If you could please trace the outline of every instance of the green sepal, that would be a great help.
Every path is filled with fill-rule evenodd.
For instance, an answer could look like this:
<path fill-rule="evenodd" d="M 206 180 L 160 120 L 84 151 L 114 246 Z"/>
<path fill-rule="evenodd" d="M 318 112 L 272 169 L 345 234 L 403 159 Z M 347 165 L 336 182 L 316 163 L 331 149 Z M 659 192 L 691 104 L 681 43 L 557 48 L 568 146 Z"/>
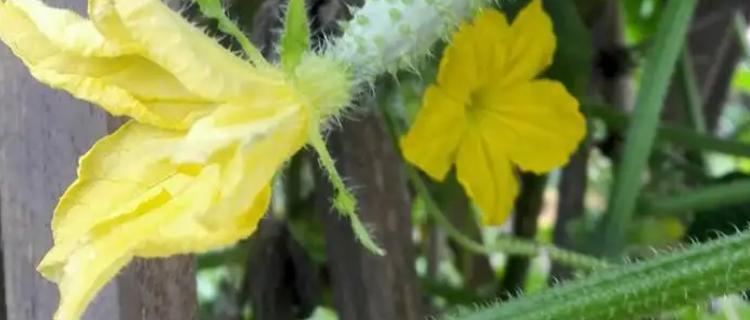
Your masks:
<path fill-rule="evenodd" d="M 304 54 L 310 47 L 310 31 L 306 9 L 304 0 L 289 0 L 285 16 L 284 27 L 280 42 L 280 60 L 286 74 L 292 74 L 301 61 Z"/>

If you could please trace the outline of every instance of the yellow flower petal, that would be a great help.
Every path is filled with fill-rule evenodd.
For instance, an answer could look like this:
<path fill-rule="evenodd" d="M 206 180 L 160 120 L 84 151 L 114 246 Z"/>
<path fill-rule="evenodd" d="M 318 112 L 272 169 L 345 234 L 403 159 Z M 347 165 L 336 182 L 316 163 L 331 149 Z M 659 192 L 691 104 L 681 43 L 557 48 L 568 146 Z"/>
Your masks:
<path fill-rule="evenodd" d="M 506 72 L 503 68 L 508 55 L 505 46 L 511 35 L 511 30 L 504 15 L 498 11 L 494 10 L 486 10 L 477 16 L 473 22 L 473 30 L 470 30 L 475 53 L 473 67 L 477 73 L 478 86 L 476 89 L 485 85 L 489 82 L 495 82 L 502 72 Z"/>
<path fill-rule="evenodd" d="M 518 183 L 509 161 L 504 154 L 493 145 L 494 140 L 500 138 L 483 136 L 481 132 L 474 130 L 469 130 L 462 140 L 456 158 L 457 179 L 468 195 L 482 211 L 482 217 L 485 224 L 502 224 L 510 214 L 513 206 L 513 202 L 518 192 Z"/>
<path fill-rule="evenodd" d="M 115 8 L 115 4 L 114 0 L 88 0 L 88 16 L 95 26 L 96 29 L 108 40 L 115 43 L 121 47 L 126 48 L 134 52 L 138 52 L 142 51 L 141 45 L 134 40 L 123 23 Z"/>
<path fill-rule="evenodd" d="M 570 154 L 574 152 L 585 133 L 585 119 L 579 111 L 579 103 L 559 82 L 547 80 L 536 80 L 536 81 L 505 87 L 491 87 L 480 92 L 476 101 L 480 129 L 489 137 L 494 137 L 491 143 L 502 148 L 514 163 L 525 170 L 540 173 L 547 172 L 567 162 Z"/>
<path fill-rule="evenodd" d="M 94 0 L 88 6 L 95 24 L 70 11 L 48 7 L 38 0 L 11 0 L 0 8 L 0 37 L 24 62 L 36 78 L 52 87 L 65 90 L 79 98 L 93 102 L 115 115 L 127 115 L 141 122 L 171 129 L 184 129 L 222 104 L 232 103 L 246 105 L 248 99 L 273 101 L 280 96 L 291 95 L 278 70 L 259 70 L 221 47 L 159 1 L 126 1 L 125 5 L 113 0 Z M 151 29 L 180 33 L 170 34 L 146 31 Z M 122 11 L 127 12 L 129 20 L 118 15 Z"/>
<path fill-rule="evenodd" d="M 437 80 L 438 84 L 447 94 L 457 101 L 463 101 L 469 98 L 470 93 L 478 83 L 473 39 L 471 36 L 472 25 L 464 24 L 459 29 L 452 39 L 452 43 L 445 50 L 441 59 Z"/>
<path fill-rule="evenodd" d="M 497 73 L 505 58 L 500 46 L 508 36 L 510 30 L 504 15 L 495 10 L 488 10 L 477 16 L 472 24 L 464 23 L 453 36 L 451 43 L 445 50 L 441 61 L 437 81 L 439 86 L 450 96 L 459 101 L 468 101 L 472 92 L 482 86 L 491 77 L 497 77 Z"/>
<path fill-rule="evenodd" d="M 507 56 L 502 74 L 498 75 L 504 84 L 527 81 L 536 77 L 552 63 L 556 45 L 556 40 L 551 19 L 543 9 L 541 0 L 533 0 L 521 11 L 512 24 L 509 38 L 504 42 Z"/>
<path fill-rule="evenodd" d="M 556 45 L 552 22 L 543 9 L 541 0 L 532 0 L 509 27 L 503 14 L 490 9 L 479 14 L 471 24 L 465 24 L 456 32 L 441 61 L 437 84 L 427 90 L 422 108 L 408 134 L 402 138 L 401 145 L 405 158 L 440 181 L 455 161 L 458 180 L 483 213 L 484 223 L 495 224 L 503 223 L 511 212 L 519 188 L 513 166 L 538 173 L 547 172 L 564 163 L 575 149 L 585 133 L 585 122 L 578 110 L 578 102 L 556 81 L 532 80 L 551 64 Z"/>
<path fill-rule="evenodd" d="M 235 216 L 230 220 L 223 220 L 221 228 L 211 228 L 202 223 L 193 216 L 184 215 L 172 222 L 164 225 L 158 230 L 158 236 L 145 239 L 134 252 L 137 256 L 146 258 L 153 257 L 163 257 L 178 254 L 199 253 L 217 249 L 235 244 L 239 241 L 248 237 L 256 230 L 259 221 L 265 214 L 270 202 L 271 194 L 271 187 L 267 184 L 255 197 L 249 208 L 244 212 Z M 214 212 L 210 208 L 207 213 Z"/>
<path fill-rule="evenodd" d="M 43 36 L 57 47 L 69 52 L 74 52 L 84 57 L 95 56 L 103 57 L 124 55 L 124 49 L 116 43 L 104 38 L 90 21 L 84 19 L 73 11 L 49 7 L 40 0 L 8 0 L 8 4 L 21 10 Z"/>
<path fill-rule="evenodd" d="M 189 90 L 207 99 L 216 100 L 240 100 L 248 96 L 265 95 L 269 86 L 283 85 L 283 74 L 277 70 L 255 68 L 248 62 L 241 59 L 219 45 L 217 41 L 207 36 L 159 0 L 111 0 L 122 24 L 134 41 L 138 42 L 143 50 L 144 56 L 169 71 Z"/>
<path fill-rule="evenodd" d="M 490 9 L 479 14 L 471 24 L 464 24 L 456 32 L 441 61 L 437 84 L 427 90 L 423 105 L 409 133 L 402 138 L 401 145 L 405 158 L 440 181 L 455 161 L 458 179 L 468 194 L 482 210 L 485 223 L 496 224 L 502 223 L 510 213 L 519 188 L 513 169 L 516 164 L 522 169 L 540 173 L 549 171 L 565 162 L 583 137 L 586 123 L 578 110 L 578 102 L 556 81 L 532 80 L 551 64 L 556 45 L 552 22 L 543 9 L 541 0 L 532 0 L 509 27 L 503 14 Z"/>
<path fill-rule="evenodd" d="M 205 211 L 216 197 L 219 189 L 218 165 L 204 167 L 196 176 L 175 171 L 175 166 L 163 160 L 168 156 L 169 145 L 180 135 L 131 122 L 112 135 L 102 140 L 83 158 L 78 180 L 69 188 L 56 209 L 53 226 L 55 244 L 40 264 L 39 269 L 46 277 L 58 283 L 61 293 L 61 303 L 55 319 L 77 319 L 95 294 L 111 277 L 133 257 L 133 252 L 141 243 L 154 236 L 160 227 L 180 217 L 194 216 Z"/>
<path fill-rule="evenodd" d="M 287 108 L 289 112 L 278 114 L 265 121 L 256 121 L 256 128 L 246 128 L 241 139 L 223 140 L 243 126 L 226 128 L 223 134 L 216 129 L 197 129 L 189 134 L 178 147 L 177 155 L 184 146 L 194 145 L 197 151 L 201 149 L 200 145 L 225 145 L 234 151 L 229 153 L 215 149 L 210 157 L 201 157 L 204 153 L 200 151 L 196 157 L 176 156 L 172 159 L 186 165 L 217 161 L 222 163 L 221 176 L 222 185 L 217 202 L 207 211 L 201 215 L 180 221 L 162 228 L 159 237 L 150 239 L 148 244 L 139 248 L 138 254 L 142 256 L 161 256 L 179 253 L 200 252 L 234 243 L 248 236 L 254 231 L 268 204 L 270 192 L 268 183 L 283 162 L 290 157 L 305 144 L 308 119 L 297 108 Z M 211 142 L 212 138 L 191 141 L 192 137 L 205 136 L 224 136 Z M 255 199 L 249 196 L 257 194 Z"/>
<path fill-rule="evenodd" d="M 204 140 L 197 140 L 194 132 L 171 131 L 131 122 L 99 142 L 82 158 L 78 178 L 61 199 L 52 222 L 55 244 L 38 268 L 47 278 L 59 284 L 62 300 L 56 319 L 77 319 L 96 292 L 134 256 L 151 257 L 206 251 L 230 245 L 250 235 L 267 208 L 270 194 L 269 182 L 283 162 L 304 145 L 309 121 L 306 111 L 298 103 L 277 109 L 268 119 L 258 119 L 255 123 L 207 128 L 194 127 Z M 195 156 L 184 156 L 189 144 L 195 144 Z"/>
<path fill-rule="evenodd" d="M 414 123 L 407 134 L 401 138 L 400 143 L 405 159 L 418 167 L 436 180 L 442 180 L 445 176 L 454 161 L 456 149 L 466 128 L 465 107 L 460 102 L 456 102 L 442 91 L 439 87 L 431 86 L 426 91 L 423 104 Z"/>
<path fill-rule="evenodd" d="M 73 241 L 95 225 L 105 220 L 114 218 L 133 209 L 154 195 L 151 190 L 178 173 L 176 166 L 168 161 L 174 150 L 176 145 L 185 134 L 181 132 L 164 130 L 131 121 L 112 134 L 100 140 L 79 161 L 78 178 L 68 189 L 61 198 L 52 221 L 52 227 L 56 241 Z"/>
<path fill-rule="evenodd" d="M 160 194 L 152 202 L 148 202 L 120 217 L 98 225 L 85 234 L 77 241 L 75 249 L 69 253 L 65 265 L 62 269 L 58 283 L 61 295 L 60 305 L 55 315 L 55 320 L 68 320 L 79 319 L 94 296 L 119 270 L 133 258 L 133 251 L 145 240 L 157 234 L 161 226 L 183 216 L 191 216 L 205 211 L 215 196 L 215 192 L 219 185 L 219 173 L 216 165 L 205 167 L 198 176 L 190 179 L 190 184 L 185 184 L 182 176 L 175 176 L 167 180 Z M 184 185 L 184 187 L 173 191 L 168 189 L 173 180 L 176 185 Z M 51 254 L 55 254 L 53 248 Z"/>
<path fill-rule="evenodd" d="M 16 0 L 0 6 L 0 37 L 29 68 L 34 77 L 52 87 L 65 90 L 77 97 L 97 104 L 114 115 L 128 115 L 141 122 L 168 128 L 185 128 L 215 108 L 218 103 L 206 100 L 191 93 L 176 79 L 160 67 L 139 56 L 131 55 L 113 56 L 118 47 L 103 39 L 89 22 L 69 11 L 50 8 L 34 0 Z M 63 42 L 50 37 L 68 37 L 72 42 Z"/>

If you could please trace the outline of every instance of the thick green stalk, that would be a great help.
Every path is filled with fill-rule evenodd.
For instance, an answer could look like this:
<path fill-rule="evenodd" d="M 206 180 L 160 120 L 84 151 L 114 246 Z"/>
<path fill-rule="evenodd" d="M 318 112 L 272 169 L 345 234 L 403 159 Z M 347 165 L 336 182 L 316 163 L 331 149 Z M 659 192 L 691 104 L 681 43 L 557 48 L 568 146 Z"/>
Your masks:
<path fill-rule="evenodd" d="M 560 319 L 633 319 L 684 306 L 696 304 L 716 296 L 740 291 L 750 287 L 750 232 L 745 232 L 703 244 L 696 245 L 689 249 L 665 255 L 643 262 L 600 271 L 589 277 L 503 304 L 498 303 L 474 312 L 450 315 L 443 319 L 482 320 L 503 319 L 525 320 Z"/>
<path fill-rule="evenodd" d="M 604 248 L 610 255 L 618 255 L 623 245 L 622 241 L 631 219 L 641 185 L 641 178 L 655 140 L 663 104 L 669 84 L 680 52 L 684 45 L 685 37 L 697 0 L 682 0 L 668 2 L 653 42 L 654 46 L 650 50 L 644 68 L 644 75 L 637 99 L 632 123 L 627 134 L 623 158 L 618 170 L 604 226 L 605 236 Z"/>
<path fill-rule="evenodd" d="M 657 130 L 657 140 L 676 144 L 691 150 L 717 152 L 732 155 L 746 157 L 750 157 L 750 144 L 715 137 L 710 135 L 697 133 L 696 131 L 675 124 L 662 123 Z M 599 105 L 585 105 L 581 108 L 588 116 L 597 118 L 603 121 L 611 130 L 618 131 L 623 131 L 630 125 L 630 118 L 626 115 L 609 106 Z"/>
<path fill-rule="evenodd" d="M 683 192 L 678 195 L 670 197 L 646 198 L 641 202 L 642 210 L 653 213 L 660 214 L 681 213 L 693 211 L 707 210 L 725 206 L 729 206 L 737 204 L 746 203 L 750 197 L 750 179 L 745 179 L 714 186 L 706 187 L 695 191 Z"/>

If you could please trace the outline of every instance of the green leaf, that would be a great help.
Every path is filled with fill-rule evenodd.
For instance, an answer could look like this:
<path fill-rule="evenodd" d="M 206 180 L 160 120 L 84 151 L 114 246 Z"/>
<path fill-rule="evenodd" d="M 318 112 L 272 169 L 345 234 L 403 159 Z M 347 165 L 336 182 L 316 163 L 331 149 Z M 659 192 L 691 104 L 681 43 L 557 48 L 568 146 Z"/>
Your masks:
<path fill-rule="evenodd" d="M 642 42 L 654 34 L 656 30 L 664 9 L 663 1 L 651 0 L 632 0 L 630 1 L 622 1 L 622 7 L 626 22 L 626 36 L 629 41 L 636 43 Z"/>
<path fill-rule="evenodd" d="M 747 142 L 740 137 L 737 141 L 729 139 L 721 138 L 707 134 L 702 134 L 688 128 L 670 123 L 666 122 L 659 125 L 657 129 L 657 143 L 672 143 L 688 150 L 716 152 L 750 159 L 750 134 L 748 134 Z M 618 111 L 613 106 L 597 105 L 592 104 L 590 105 L 583 105 L 582 109 L 587 116 L 602 120 L 611 131 L 619 132 L 623 132 L 630 126 L 631 120 L 628 115 Z"/>
<path fill-rule="evenodd" d="M 696 6 L 697 0 L 668 1 L 646 59 L 643 77 L 636 101 L 636 106 L 630 126 L 627 133 L 622 161 L 618 169 L 604 223 L 604 245 L 601 249 L 612 255 L 618 255 L 623 245 L 623 239 L 633 214 L 641 185 L 641 178 L 651 153 L 657 134 L 662 109 L 671 78 L 684 44 L 687 31 Z"/>
<path fill-rule="evenodd" d="M 732 80 L 732 87 L 741 92 L 743 92 L 746 94 L 750 94 L 750 68 L 741 68 L 736 71 L 734 76 Z"/>
<path fill-rule="evenodd" d="M 291 74 L 300 62 L 304 53 L 309 49 L 310 43 L 310 32 L 305 4 L 304 0 L 290 0 L 287 7 L 284 30 L 281 39 L 281 44 L 280 57 L 282 65 L 287 74 Z"/>
<path fill-rule="evenodd" d="M 641 206 L 645 212 L 662 214 L 677 213 L 683 213 L 695 210 L 709 210 L 747 203 L 748 195 L 750 195 L 750 178 L 741 179 L 737 178 L 732 181 L 725 183 L 704 187 L 696 190 L 686 191 L 682 191 L 680 195 L 668 197 L 647 197 L 643 198 Z"/>
<path fill-rule="evenodd" d="M 240 44 L 251 62 L 257 66 L 268 66 L 267 62 L 263 57 L 260 51 L 255 47 L 241 30 L 225 13 L 220 0 L 192 0 L 197 3 L 202 14 L 209 18 L 217 20 L 219 30 L 235 38 Z"/>

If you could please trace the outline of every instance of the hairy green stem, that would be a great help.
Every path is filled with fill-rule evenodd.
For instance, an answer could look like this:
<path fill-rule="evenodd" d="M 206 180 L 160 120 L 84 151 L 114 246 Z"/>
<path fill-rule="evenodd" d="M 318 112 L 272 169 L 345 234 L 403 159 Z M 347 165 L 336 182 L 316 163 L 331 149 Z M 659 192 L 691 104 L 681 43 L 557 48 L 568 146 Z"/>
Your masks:
<path fill-rule="evenodd" d="M 640 188 L 642 174 L 646 167 L 657 132 L 662 107 L 673 71 L 685 40 L 685 36 L 698 0 L 681 0 L 668 2 L 656 34 L 645 63 L 643 80 L 638 94 L 632 123 L 627 133 L 622 162 L 618 169 L 605 219 L 603 248 L 607 248 L 607 254 L 615 256 L 619 254 L 623 246 L 623 238 L 631 220 Z"/>
<path fill-rule="evenodd" d="M 493 304 L 479 311 L 450 315 L 444 319 L 478 320 L 505 319 L 523 320 L 550 319 L 632 319 L 683 306 L 695 304 L 716 296 L 740 291 L 750 287 L 750 232 L 746 231 L 714 241 L 694 246 L 676 253 L 662 255 L 647 261 L 600 271 L 586 278 L 503 304 Z"/>
<path fill-rule="evenodd" d="M 260 51 L 256 48 L 242 31 L 225 13 L 220 0 L 192 0 L 197 3 L 202 14 L 209 18 L 217 20 L 219 30 L 233 37 L 240 45 L 247 56 L 253 64 L 259 67 L 268 67 L 269 65 Z"/>
<path fill-rule="evenodd" d="M 309 143 L 318 154 L 320 164 L 325 171 L 335 191 L 333 202 L 334 207 L 345 217 L 349 219 L 355 236 L 362 244 L 366 248 L 373 253 L 381 256 L 385 254 L 385 251 L 377 245 L 370 235 L 369 232 L 356 213 L 357 207 L 357 203 L 356 199 L 346 185 L 335 167 L 335 162 L 327 149 L 326 144 L 317 126 L 313 128 L 309 135 Z"/>

